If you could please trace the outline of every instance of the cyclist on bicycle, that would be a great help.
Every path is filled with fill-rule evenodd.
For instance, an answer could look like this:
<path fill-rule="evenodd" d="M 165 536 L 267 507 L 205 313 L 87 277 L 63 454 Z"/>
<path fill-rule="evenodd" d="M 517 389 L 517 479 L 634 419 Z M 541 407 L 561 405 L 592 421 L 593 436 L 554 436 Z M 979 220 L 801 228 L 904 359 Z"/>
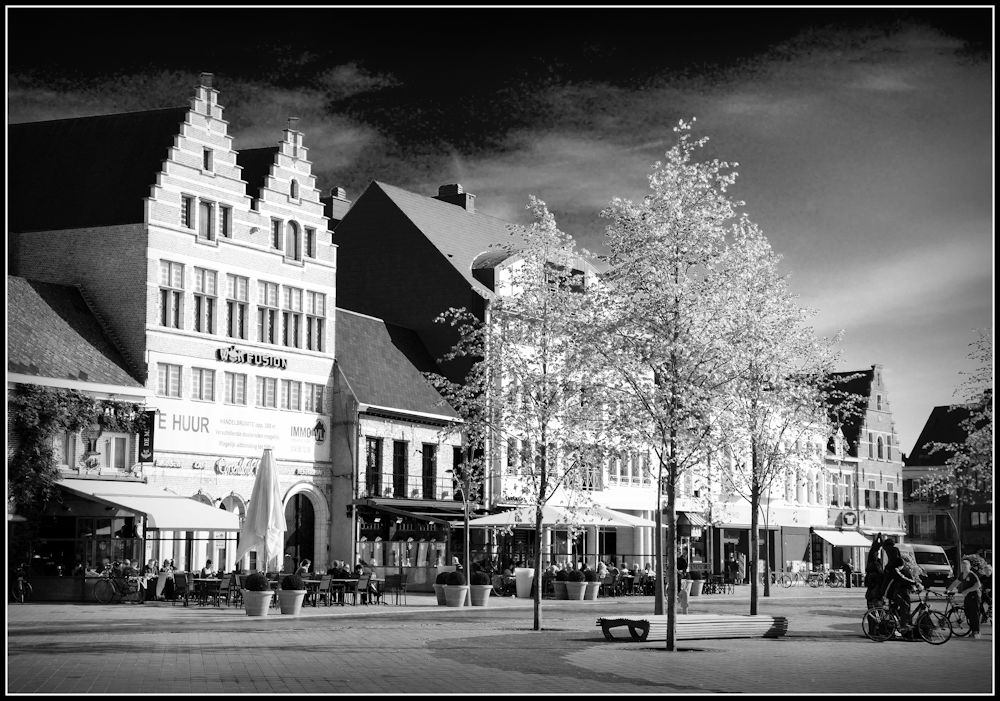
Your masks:
<path fill-rule="evenodd" d="M 885 596 L 889 603 L 890 610 L 894 612 L 901 623 L 902 628 L 901 632 L 907 632 L 910 628 L 910 593 L 922 591 L 923 586 L 915 579 L 910 577 L 905 568 L 906 563 L 902 556 L 897 554 L 886 569 L 886 573 L 889 578 Z"/>
<path fill-rule="evenodd" d="M 960 565 L 960 574 L 946 589 L 947 594 L 957 591 L 964 594 L 964 608 L 969 625 L 971 639 L 980 639 L 980 600 L 981 582 L 971 568 L 971 561 L 967 558 L 963 558 Z"/>

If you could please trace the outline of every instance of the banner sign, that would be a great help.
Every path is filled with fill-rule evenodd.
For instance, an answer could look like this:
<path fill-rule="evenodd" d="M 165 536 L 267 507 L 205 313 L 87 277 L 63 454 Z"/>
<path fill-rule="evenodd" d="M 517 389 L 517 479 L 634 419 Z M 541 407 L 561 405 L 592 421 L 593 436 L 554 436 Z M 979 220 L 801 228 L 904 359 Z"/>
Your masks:
<path fill-rule="evenodd" d="M 139 445 L 139 463 L 150 463 L 154 461 L 154 434 L 156 418 L 156 410 L 143 411 L 140 420 Z"/>

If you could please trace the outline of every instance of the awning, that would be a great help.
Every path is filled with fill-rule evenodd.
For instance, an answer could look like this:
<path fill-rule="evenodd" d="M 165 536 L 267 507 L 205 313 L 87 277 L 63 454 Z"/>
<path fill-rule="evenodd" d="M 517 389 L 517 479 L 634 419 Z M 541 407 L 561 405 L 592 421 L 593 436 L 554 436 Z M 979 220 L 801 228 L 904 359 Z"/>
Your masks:
<path fill-rule="evenodd" d="M 235 512 L 213 507 L 192 498 L 176 495 L 140 482 L 65 479 L 56 483 L 72 493 L 146 517 L 146 530 L 209 531 L 240 531 L 239 516 Z"/>
<path fill-rule="evenodd" d="M 644 527 L 655 528 L 655 521 L 616 510 L 610 508 L 598 506 L 590 506 L 586 508 L 602 517 L 613 521 L 615 526 L 624 527 Z"/>
<path fill-rule="evenodd" d="M 707 519 L 706 519 L 701 515 L 695 512 L 681 511 L 677 515 L 687 518 L 691 526 L 700 527 L 706 527 L 710 525 Z"/>
<path fill-rule="evenodd" d="M 840 547 L 870 547 L 872 543 L 857 531 L 813 530 L 814 533 L 833 545 Z"/>

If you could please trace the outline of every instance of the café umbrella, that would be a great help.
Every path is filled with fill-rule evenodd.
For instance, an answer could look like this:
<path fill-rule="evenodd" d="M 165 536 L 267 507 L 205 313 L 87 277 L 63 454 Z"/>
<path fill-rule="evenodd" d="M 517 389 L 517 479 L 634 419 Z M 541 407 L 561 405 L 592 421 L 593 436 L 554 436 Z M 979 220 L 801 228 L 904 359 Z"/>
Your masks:
<path fill-rule="evenodd" d="M 574 512 L 560 507 L 545 505 L 542 508 L 542 524 L 546 526 L 568 525 L 584 526 L 588 525 L 597 526 L 612 526 L 619 525 L 609 518 L 605 516 L 589 512 L 584 508 Z M 535 527 L 535 506 L 526 506 L 470 520 L 469 527 Z"/>
<path fill-rule="evenodd" d="M 264 452 L 257 470 L 246 515 L 240 531 L 240 541 L 235 560 L 240 561 L 249 551 L 254 550 L 263 555 L 258 560 L 258 570 L 267 572 L 273 560 L 276 570 L 280 568 L 286 528 L 286 523 L 280 488 L 272 448 L 266 448 Z"/>

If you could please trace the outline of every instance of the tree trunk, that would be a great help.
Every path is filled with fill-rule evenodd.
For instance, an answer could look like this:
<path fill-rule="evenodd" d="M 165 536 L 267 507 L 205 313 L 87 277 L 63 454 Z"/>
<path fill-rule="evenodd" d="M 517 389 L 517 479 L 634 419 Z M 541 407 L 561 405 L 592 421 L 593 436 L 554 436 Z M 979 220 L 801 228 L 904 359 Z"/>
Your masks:
<path fill-rule="evenodd" d="M 666 556 L 666 574 L 664 578 L 666 615 L 667 614 L 666 651 L 675 651 L 676 627 L 676 602 L 677 594 L 676 571 L 676 534 L 675 501 L 675 486 L 677 473 L 676 456 L 676 431 L 671 427 L 670 436 L 670 452 L 668 460 L 667 503 L 666 509 L 667 525 Z"/>
<path fill-rule="evenodd" d="M 761 495 L 761 490 L 757 479 L 758 471 L 758 460 L 756 439 L 751 438 L 751 459 L 752 463 L 751 482 L 751 529 L 749 562 L 748 566 L 751 570 L 750 615 L 756 615 L 758 608 L 758 586 L 757 563 L 759 551 L 759 510 Z"/>

